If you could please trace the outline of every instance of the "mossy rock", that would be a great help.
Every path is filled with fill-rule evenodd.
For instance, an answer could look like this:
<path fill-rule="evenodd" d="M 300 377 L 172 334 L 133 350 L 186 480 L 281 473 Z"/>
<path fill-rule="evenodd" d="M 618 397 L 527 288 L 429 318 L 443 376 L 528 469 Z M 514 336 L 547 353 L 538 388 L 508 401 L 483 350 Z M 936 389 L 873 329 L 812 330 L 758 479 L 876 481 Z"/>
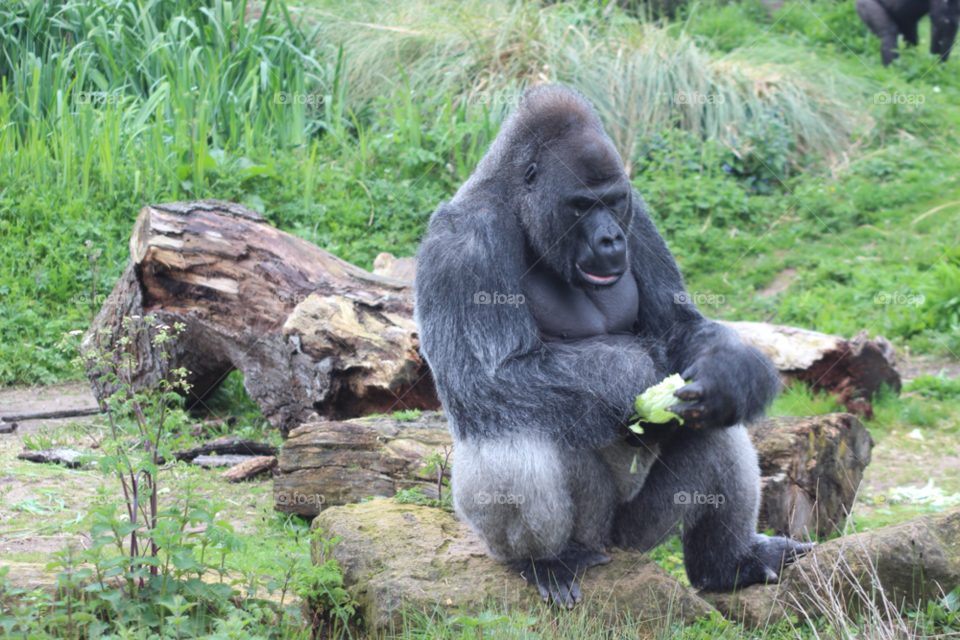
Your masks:
<path fill-rule="evenodd" d="M 324 538 L 341 537 L 332 553 L 344 572 L 344 583 L 358 603 L 361 616 L 373 631 L 402 629 L 404 610 L 452 618 L 463 615 L 474 616 L 490 607 L 498 611 L 540 611 L 544 606 L 535 588 L 488 556 L 482 541 L 446 510 L 399 503 L 389 499 L 377 499 L 366 502 L 327 509 L 316 518 L 313 525 L 322 529 Z M 642 553 L 610 549 L 611 564 L 590 569 L 581 585 L 585 598 L 584 606 L 612 621 L 621 616 L 650 621 L 651 625 L 663 625 L 667 620 L 687 622 L 710 613 L 713 608 Z M 315 541 L 312 554 L 315 564 L 321 559 L 319 543 Z"/>

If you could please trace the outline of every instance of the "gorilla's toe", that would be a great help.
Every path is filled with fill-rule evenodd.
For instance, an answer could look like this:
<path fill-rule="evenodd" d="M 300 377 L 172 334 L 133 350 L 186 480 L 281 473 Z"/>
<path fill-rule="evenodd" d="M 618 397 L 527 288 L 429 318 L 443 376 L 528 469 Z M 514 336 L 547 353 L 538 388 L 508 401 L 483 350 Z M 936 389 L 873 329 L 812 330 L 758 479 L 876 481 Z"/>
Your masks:
<path fill-rule="evenodd" d="M 536 585 L 541 596 L 545 602 L 552 601 L 555 605 L 569 609 L 584 599 L 577 582 L 590 567 L 609 563 L 611 559 L 604 553 L 592 550 L 577 543 L 571 543 L 559 553 L 547 558 L 521 561 L 512 563 L 511 567 L 530 583 Z"/>

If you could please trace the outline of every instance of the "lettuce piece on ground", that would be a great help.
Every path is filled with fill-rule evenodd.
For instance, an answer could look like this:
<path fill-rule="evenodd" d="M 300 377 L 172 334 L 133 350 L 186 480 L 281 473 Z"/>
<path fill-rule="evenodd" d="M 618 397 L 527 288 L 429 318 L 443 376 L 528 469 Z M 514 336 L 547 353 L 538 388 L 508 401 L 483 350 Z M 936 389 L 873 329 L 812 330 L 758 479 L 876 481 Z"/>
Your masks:
<path fill-rule="evenodd" d="M 661 382 L 649 388 L 635 399 L 635 408 L 638 414 L 634 417 L 638 422 L 665 423 L 677 418 L 682 425 L 684 421 L 676 414 L 667 410 L 667 408 L 680 402 L 673 393 L 687 384 L 679 374 L 673 374 Z M 642 434 L 644 430 L 637 424 L 631 424 L 630 429 L 637 433 Z"/>

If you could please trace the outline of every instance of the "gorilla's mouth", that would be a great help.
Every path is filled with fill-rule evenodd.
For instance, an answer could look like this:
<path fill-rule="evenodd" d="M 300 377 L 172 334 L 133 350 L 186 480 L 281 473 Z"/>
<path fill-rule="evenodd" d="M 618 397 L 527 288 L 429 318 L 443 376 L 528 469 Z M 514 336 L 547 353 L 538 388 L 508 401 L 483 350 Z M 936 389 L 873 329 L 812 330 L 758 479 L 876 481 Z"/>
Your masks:
<path fill-rule="evenodd" d="M 584 280 L 591 284 L 602 286 L 608 286 L 616 283 L 624 273 L 622 271 L 608 275 L 595 275 L 587 272 L 578 264 L 576 264 L 577 271 Z"/>

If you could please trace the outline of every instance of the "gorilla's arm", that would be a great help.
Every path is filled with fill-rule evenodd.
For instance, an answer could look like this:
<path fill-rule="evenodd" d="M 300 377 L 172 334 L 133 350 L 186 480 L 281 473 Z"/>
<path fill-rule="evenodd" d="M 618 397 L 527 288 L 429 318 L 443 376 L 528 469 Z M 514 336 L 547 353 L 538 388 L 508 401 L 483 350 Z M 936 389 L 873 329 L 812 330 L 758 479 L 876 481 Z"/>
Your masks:
<path fill-rule="evenodd" d="M 768 359 L 756 349 L 743 343 L 733 330 L 703 317 L 687 293 L 675 261 L 666 244 L 647 214 L 639 196 L 634 193 L 634 209 L 629 244 L 631 267 L 637 280 L 640 295 L 639 312 L 639 330 L 666 346 L 668 373 L 680 373 L 684 379 L 695 381 L 676 392 L 681 401 L 675 408 L 687 425 L 717 427 L 736 425 L 759 417 L 778 392 L 780 384 L 777 372 Z"/>
<path fill-rule="evenodd" d="M 547 344 L 541 341 L 535 320 L 525 304 L 478 304 L 474 297 L 481 292 L 505 296 L 521 294 L 520 281 L 526 271 L 522 231 L 513 214 L 503 211 L 503 207 L 473 204 L 468 197 L 466 206 L 455 202 L 441 207 L 431 218 L 430 228 L 419 250 L 416 279 L 416 310 L 421 350 L 431 367 L 442 402 L 459 438 L 489 438 L 511 433 L 540 431 L 544 437 L 571 448 L 601 448 L 623 438 L 636 394 L 657 381 L 657 373 L 639 339 L 632 336 Z"/>

